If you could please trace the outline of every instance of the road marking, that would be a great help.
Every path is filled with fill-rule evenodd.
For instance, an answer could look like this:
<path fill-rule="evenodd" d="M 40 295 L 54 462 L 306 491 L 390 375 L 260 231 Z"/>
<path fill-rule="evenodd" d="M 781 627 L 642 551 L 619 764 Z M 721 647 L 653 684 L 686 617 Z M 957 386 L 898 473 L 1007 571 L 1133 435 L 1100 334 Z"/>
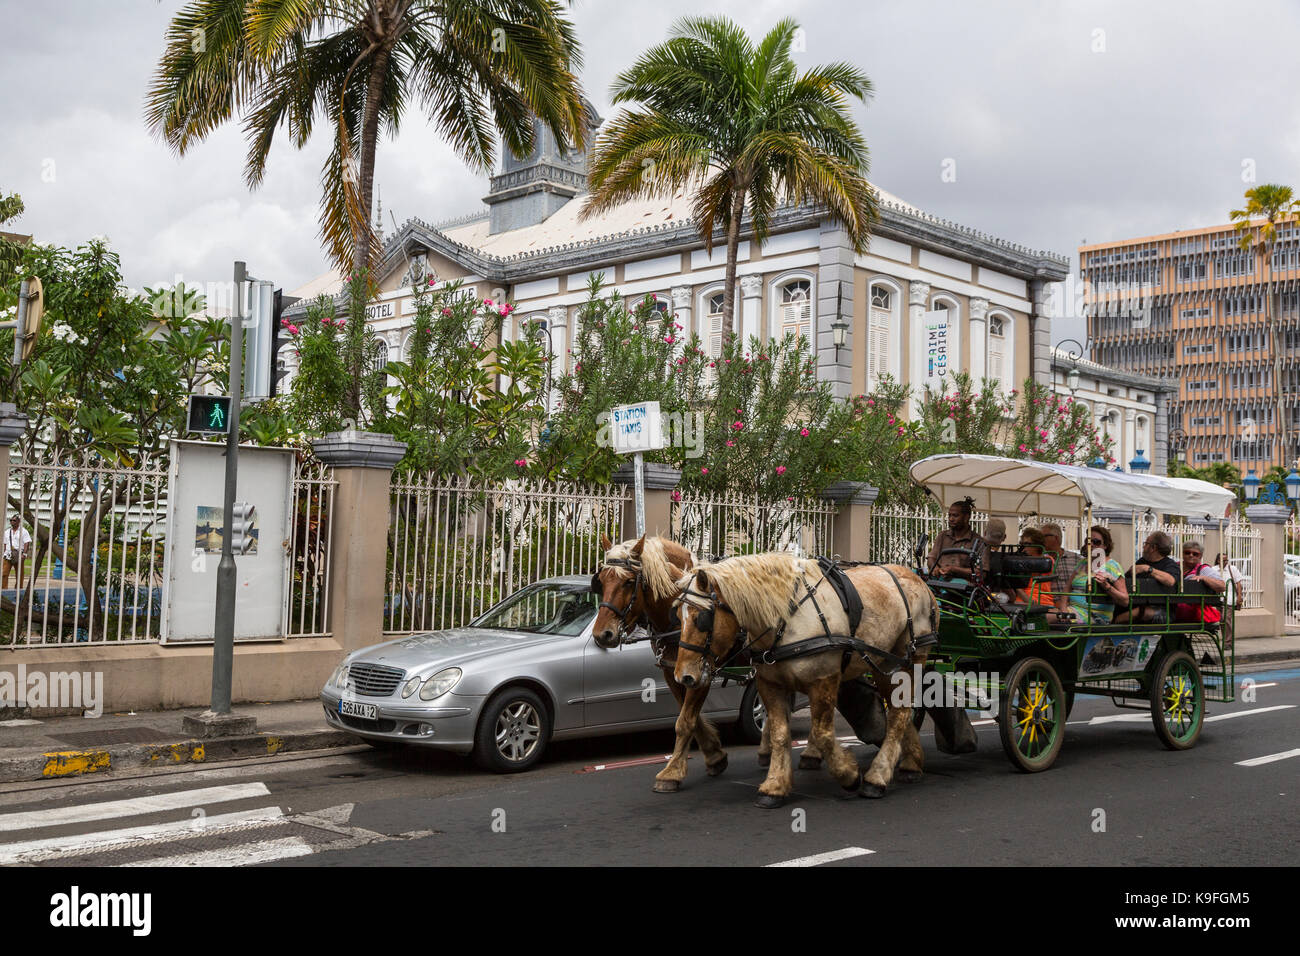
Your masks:
<path fill-rule="evenodd" d="M 972 726 L 983 726 L 995 724 L 997 723 L 996 719 L 989 718 L 991 719 L 985 719 L 972 721 Z"/>
<path fill-rule="evenodd" d="M 1259 714 L 1286 709 L 1294 709 L 1297 705 L 1277 705 L 1269 707 L 1259 708 L 1216 715 L 1204 718 L 1206 723 L 1216 721 L 1234 718 L 1242 716 Z"/>
<path fill-rule="evenodd" d="M 1250 767 L 1257 766 L 1295 757 L 1300 756 L 1300 749 L 1293 749 L 1293 750 L 1236 762 L 1236 765 Z"/>
<path fill-rule="evenodd" d="M 299 837 L 292 837 L 258 843 L 167 857 L 161 857 L 122 864 L 124 867 L 238 867 L 309 855 L 314 852 L 312 846 Z"/>
<path fill-rule="evenodd" d="M 8 727 L 17 726 L 22 726 L 39 725 L 41 721 L 29 719 L 9 719 L 0 721 L 0 726 Z"/>
<path fill-rule="evenodd" d="M 854 858 L 872 854 L 876 851 L 858 847 L 847 847 L 842 849 L 819 854 L 765 865 L 769 867 L 811 867 L 841 860 Z"/>
<path fill-rule="evenodd" d="M 1247 685 L 1244 681 L 1242 687 L 1243 691 L 1248 686 L 1252 687 L 1255 689 L 1259 689 L 1278 686 L 1278 682 L 1258 683 L 1252 683 Z"/>
<path fill-rule="evenodd" d="M 0 815 L 0 832 L 5 832 L 126 817 L 161 811 L 199 807 L 209 804 L 266 796 L 270 792 L 264 783 L 258 782 L 186 790 L 138 798 Z"/>
<path fill-rule="evenodd" d="M 217 830 L 236 828 L 257 828 L 284 823 L 283 816 L 278 806 L 205 817 L 200 828 L 192 819 L 106 831 L 0 845 L 0 865 L 38 861 L 60 856 L 77 856 L 110 848 L 117 848 L 136 843 L 145 844 L 205 835 Z"/>
<path fill-rule="evenodd" d="M 1148 722 L 1152 719 L 1150 713 L 1144 713 L 1142 714 L 1121 714 L 1098 716 L 1092 718 L 1087 722 L 1089 726 L 1101 724 L 1121 722 Z"/>

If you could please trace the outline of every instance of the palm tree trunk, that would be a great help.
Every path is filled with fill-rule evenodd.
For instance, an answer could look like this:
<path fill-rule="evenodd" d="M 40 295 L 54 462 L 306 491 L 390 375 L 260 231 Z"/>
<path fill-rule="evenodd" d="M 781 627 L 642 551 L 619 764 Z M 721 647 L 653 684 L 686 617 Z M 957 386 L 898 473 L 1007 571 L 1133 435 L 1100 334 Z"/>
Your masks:
<path fill-rule="evenodd" d="M 746 193 L 741 187 L 736 187 L 732 200 L 731 212 L 727 238 L 727 252 L 724 289 L 722 342 L 725 346 L 735 335 L 735 295 L 740 227 Z"/>
<path fill-rule="evenodd" d="M 371 252 L 371 230 L 370 221 L 373 198 L 374 172 L 377 142 L 380 103 L 390 51 L 388 45 L 381 45 L 370 66 L 361 135 L 361 154 L 358 175 L 358 199 L 365 218 L 353 220 L 353 271 L 358 274 L 370 264 Z"/>

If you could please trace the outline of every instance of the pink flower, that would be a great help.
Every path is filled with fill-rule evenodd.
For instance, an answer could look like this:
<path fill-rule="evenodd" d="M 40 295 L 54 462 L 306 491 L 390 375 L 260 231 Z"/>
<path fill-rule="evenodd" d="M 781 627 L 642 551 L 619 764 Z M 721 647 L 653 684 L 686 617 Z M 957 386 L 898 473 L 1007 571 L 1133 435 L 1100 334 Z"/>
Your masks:
<path fill-rule="evenodd" d="M 441 312 L 443 316 L 451 316 L 453 311 L 449 308 L 442 308 Z"/>
<path fill-rule="evenodd" d="M 427 281 L 427 286 L 432 286 L 435 284 L 435 280 L 433 277 L 429 277 Z"/>
<path fill-rule="evenodd" d="M 726 445 L 728 447 L 734 447 L 736 443 L 732 440 L 727 440 Z"/>
<path fill-rule="evenodd" d="M 484 299 L 483 302 L 484 305 L 490 307 L 495 303 L 490 299 Z"/>
<path fill-rule="evenodd" d="M 518 459 L 514 461 L 515 465 L 521 468 L 526 467 L 527 461 L 523 459 Z"/>
<path fill-rule="evenodd" d="M 582 367 L 581 363 L 576 363 L 574 367 L 574 371 L 576 372 L 580 372 Z"/>
<path fill-rule="evenodd" d="M 334 324 L 341 329 L 346 327 L 346 320 L 340 319 Z"/>
<path fill-rule="evenodd" d="M 1019 449 L 1022 453 L 1027 451 L 1028 450 L 1026 445 L 1024 444 L 1020 444 Z"/>
<path fill-rule="evenodd" d="M 670 344 L 676 341 L 672 335 L 668 335 L 663 337 L 663 341 Z"/>
<path fill-rule="evenodd" d="M 680 490 L 674 490 L 671 496 L 673 501 L 680 502 L 682 497 Z"/>
<path fill-rule="evenodd" d="M 874 406 L 875 404 L 874 399 L 868 399 L 866 404 L 869 406 Z"/>
<path fill-rule="evenodd" d="M 1040 428 L 1040 436 L 1045 439 L 1048 437 L 1048 432 L 1045 430 L 1041 430 Z"/>
<path fill-rule="evenodd" d="M 321 321 L 322 325 L 329 326 L 333 324 L 332 320 L 328 317 L 323 317 Z"/>
<path fill-rule="evenodd" d="M 707 475 L 709 471 L 710 470 L 706 467 L 702 467 L 699 472 L 703 475 Z"/>
<path fill-rule="evenodd" d="M 794 496 L 790 496 L 786 499 L 790 502 L 794 502 L 795 500 Z"/>
<path fill-rule="evenodd" d="M 905 428 L 901 426 L 897 428 L 897 431 L 898 435 L 903 436 L 905 433 Z"/>
<path fill-rule="evenodd" d="M 711 368 L 715 368 L 716 366 L 716 362 L 710 362 L 708 367 Z"/>
<path fill-rule="evenodd" d="M 801 429 L 800 434 L 803 437 L 809 437 L 810 433 L 809 429 L 805 427 L 805 428 Z"/>
<path fill-rule="evenodd" d="M 778 476 L 783 475 L 787 470 L 786 466 L 776 466 L 775 471 Z"/>
<path fill-rule="evenodd" d="M 744 426 L 744 423 L 740 421 L 735 421 L 731 427 L 737 431 L 743 430 Z"/>

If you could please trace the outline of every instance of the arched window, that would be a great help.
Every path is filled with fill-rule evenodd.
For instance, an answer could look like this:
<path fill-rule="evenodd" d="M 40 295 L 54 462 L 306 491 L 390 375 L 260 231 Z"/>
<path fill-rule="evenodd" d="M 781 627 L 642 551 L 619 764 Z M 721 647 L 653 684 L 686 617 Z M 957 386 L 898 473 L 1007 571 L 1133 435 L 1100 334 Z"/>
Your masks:
<path fill-rule="evenodd" d="M 382 371 L 386 366 L 389 360 L 389 347 L 386 341 L 378 337 L 375 341 L 375 348 L 371 366 L 371 371 L 378 373 Z"/>
<path fill-rule="evenodd" d="M 1003 391 L 1009 391 L 1014 373 L 1012 363 L 1014 353 L 1011 338 L 1011 324 L 1010 317 L 1000 313 L 990 313 L 987 320 L 986 365 L 988 379 L 1001 383 Z"/>
<path fill-rule="evenodd" d="M 702 313 L 698 324 L 703 347 L 713 361 L 717 361 L 721 355 L 723 318 L 723 306 L 724 292 L 720 290 L 705 292 L 702 298 Z M 706 381 L 712 383 L 716 378 L 716 368 L 706 368 Z"/>
<path fill-rule="evenodd" d="M 774 337 L 779 339 L 787 335 L 798 337 L 802 336 L 812 345 L 812 336 L 811 282 L 806 279 L 794 279 L 779 285 L 778 312 Z"/>
<path fill-rule="evenodd" d="M 867 335 L 866 376 L 866 389 L 873 389 L 886 374 L 898 379 L 896 367 L 900 357 L 890 343 L 901 341 L 900 325 L 898 321 L 898 309 L 901 304 L 901 292 L 878 281 L 870 285 L 870 304 Z"/>

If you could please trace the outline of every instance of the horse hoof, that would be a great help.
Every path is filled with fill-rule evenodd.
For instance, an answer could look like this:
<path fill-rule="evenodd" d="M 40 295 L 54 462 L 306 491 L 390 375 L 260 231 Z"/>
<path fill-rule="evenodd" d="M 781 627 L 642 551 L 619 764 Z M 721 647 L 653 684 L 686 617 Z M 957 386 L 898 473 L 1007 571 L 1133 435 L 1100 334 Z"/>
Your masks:
<path fill-rule="evenodd" d="M 884 797 L 886 793 L 886 788 L 875 784 L 867 783 L 864 779 L 859 794 L 861 797 L 869 799 L 878 799 Z"/>
<path fill-rule="evenodd" d="M 913 783 L 919 781 L 922 776 L 922 771 L 904 770 L 899 770 L 896 775 L 899 780 L 904 783 Z"/>
<path fill-rule="evenodd" d="M 785 804 L 785 797 L 764 794 L 760 794 L 754 803 L 756 807 L 764 809 L 772 809 L 779 808 Z"/>
<path fill-rule="evenodd" d="M 851 794 L 858 792 L 862 784 L 862 778 L 860 773 L 856 775 L 851 783 L 847 785 L 841 785 L 843 790 L 844 790 Z"/>
<path fill-rule="evenodd" d="M 728 766 L 728 759 L 725 754 L 721 760 L 714 764 L 706 767 L 707 776 L 718 776 L 724 773 Z"/>
<path fill-rule="evenodd" d="M 798 769 L 803 770 L 816 770 L 820 768 L 822 763 L 822 758 L 818 756 L 812 756 L 805 754 L 800 757 L 798 765 Z"/>
<path fill-rule="evenodd" d="M 758 762 L 758 766 L 762 768 L 770 767 L 771 757 L 770 753 L 765 754 L 761 753 L 757 755 Z"/>
<path fill-rule="evenodd" d="M 680 787 L 680 781 L 672 780 L 656 780 L 653 786 L 653 791 L 657 793 L 675 793 L 679 791 Z"/>

